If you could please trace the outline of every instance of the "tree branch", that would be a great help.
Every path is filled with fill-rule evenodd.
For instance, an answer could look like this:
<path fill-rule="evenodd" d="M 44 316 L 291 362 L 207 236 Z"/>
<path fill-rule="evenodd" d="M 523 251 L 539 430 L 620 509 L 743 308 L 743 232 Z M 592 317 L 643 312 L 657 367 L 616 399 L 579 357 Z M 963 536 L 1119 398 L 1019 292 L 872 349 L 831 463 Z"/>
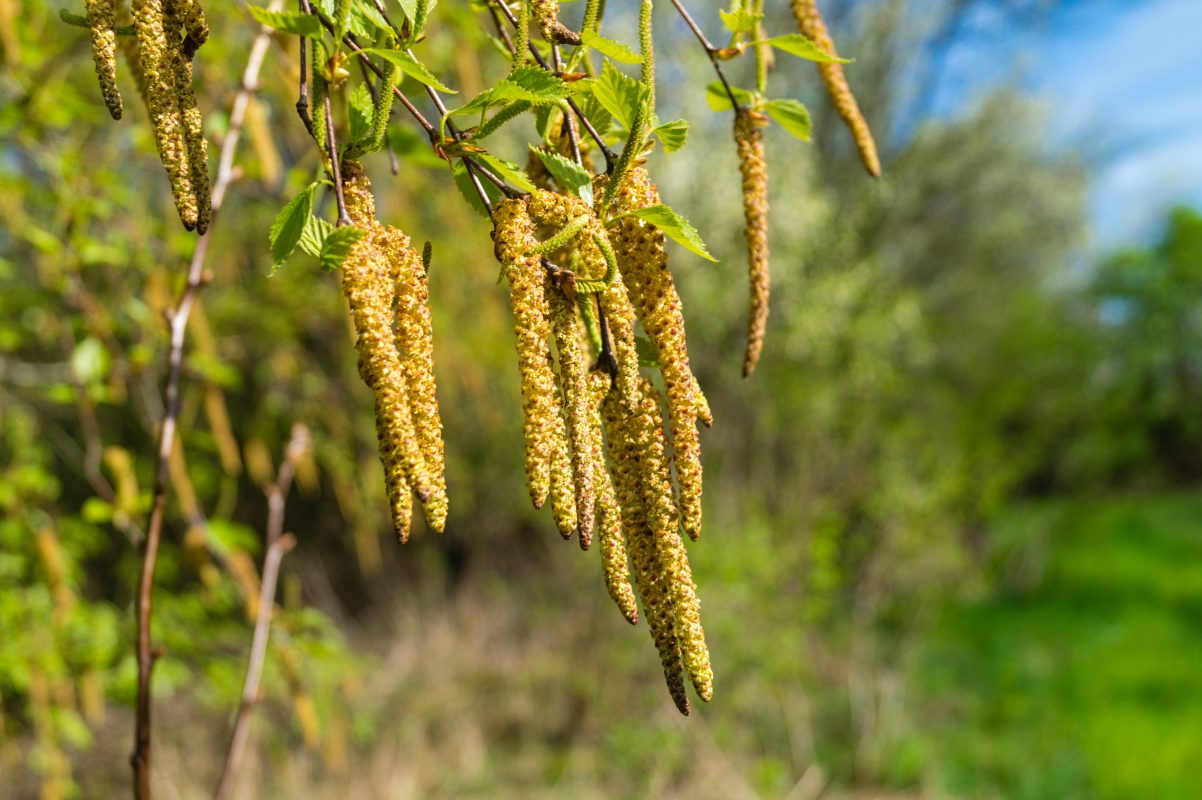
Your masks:
<path fill-rule="evenodd" d="M 151 630 L 153 584 L 157 555 L 162 536 L 170 457 L 175 439 L 180 403 L 179 392 L 187 325 L 191 311 L 206 279 L 204 265 L 213 228 L 211 223 L 208 231 L 197 240 L 189 268 L 186 285 L 177 305 L 169 314 L 170 344 L 164 399 L 165 415 L 159 431 L 153 498 L 146 535 L 142 547 L 142 563 L 136 599 L 137 653 L 138 678 L 134 749 L 130 759 L 134 775 L 134 795 L 137 800 L 148 800 L 151 796 L 150 781 L 151 727 L 151 673 L 157 654 L 152 651 Z M 221 146 L 217 176 L 213 186 L 211 204 L 214 223 L 234 175 L 233 161 L 249 103 L 256 86 L 264 58 L 270 43 L 271 29 L 262 25 L 252 43 L 239 90 L 232 105 L 229 127 Z M 273 0 L 268 8 L 277 12 L 283 7 L 283 0 Z"/>
<path fill-rule="evenodd" d="M 708 39 L 689 13 L 680 0 L 670 0 L 679 14 L 694 34 L 704 49 L 716 73 L 726 92 L 734 110 L 739 111 L 741 107 L 736 98 L 732 88 L 725 75 L 717 55 L 719 51 Z"/>
<path fill-rule="evenodd" d="M 268 518 L 265 533 L 266 549 L 262 574 L 258 609 L 241 700 L 222 774 L 215 795 L 216 800 L 228 800 L 233 790 L 237 774 L 249 736 L 251 717 L 259 695 L 259 689 L 273 615 L 280 563 L 285 553 L 295 545 L 294 536 L 283 534 L 283 526 L 285 502 L 298 462 L 310 445 L 309 432 L 302 424 L 294 424 L 291 436 L 275 481 L 264 488 L 268 503 Z"/>

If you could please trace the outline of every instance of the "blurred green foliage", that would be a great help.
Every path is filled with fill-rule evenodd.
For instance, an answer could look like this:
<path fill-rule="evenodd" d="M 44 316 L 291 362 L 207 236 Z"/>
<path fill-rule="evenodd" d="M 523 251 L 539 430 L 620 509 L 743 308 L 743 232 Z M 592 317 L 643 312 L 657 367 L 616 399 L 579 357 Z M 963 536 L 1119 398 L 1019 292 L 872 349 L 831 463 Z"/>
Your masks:
<path fill-rule="evenodd" d="M 721 265 L 672 252 L 688 320 L 692 359 L 718 420 L 704 435 L 707 532 L 691 550 L 719 680 L 715 702 L 684 723 L 672 717 L 642 630 L 629 630 L 607 604 L 595 555 L 564 547 L 524 500 L 517 391 L 508 313 L 484 221 L 467 210 L 443 167 L 398 123 L 390 134 L 403 159 L 392 180 L 384 154 L 369 157 L 383 218 L 434 244 L 431 283 L 451 500 L 449 531 L 397 548 L 391 540 L 370 410 L 335 280 L 299 254 L 272 275 L 266 230 L 277 212 L 320 168 L 293 113 L 295 50 L 281 38 L 249 114 L 238 179 L 214 228 L 208 285 L 189 329 L 181 433 L 156 592 L 158 781 L 182 764 L 206 786 L 217 768 L 243 677 L 266 504 L 262 494 L 296 421 L 310 427 L 314 443 L 286 512 L 300 546 L 288 556 L 256 732 L 263 767 L 246 778 L 267 796 L 342 795 L 656 797 L 782 796 L 828 785 L 1029 796 L 1131 796 L 1146 775 L 1126 772 L 1121 751 L 1145 753 L 1146 770 L 1177 776 L 1190 759 L 1197 690 L 1186 672 L 1191 581 L 1167 580 L 1192 556 L 1192 501 L 1071 510 L 1035 525 L 1009 509 L 1016 500 L 1196 478 L 1197 308 L 1202 219 L 1182 210 L 1155 248 L 1118 254 L 1084 277 L 1070 267 L 1082 230 L 1082 166 L 1043 147 L 1042 122 L 1023 98 L 1005 93 L 885 148 L 886 179 L 867 182 L 816 92 L 812 64 L 783 59 L 778 83 L 808 102 L 816 117 L 812 149 L 777 128 L 768 131 L 775 292 L 764 359 L 752 381 L 738 379 L 745 310 L 735 156 L 726 119 L 705 110 L 706 66 L 691 41 L 668 39 L 660 57 L 662 117 L 696 119 L 684 150 L 651 156 L 665 198 L 698 225 Z M 0 84 L 0 296 L 0 765 L 16 796 L 108 796 L 123 790 L 134 670 L 131 590 L 149 497 L 167 341 L 163 314 L 179 294 L 194 238 L 179 228 L 142 111 L 112 124 L 99 101 L 85 37 L 40 3 L 0 0 L 3 62 Z M 918 56 L 891 1 L 867 15 L 850 76 L 877 131 L 897 121 L 886 77 Z M 217 138 L 253 27 L 231 5 L 219 7 L 196 73 L 211 136 Z M 455 42 L 432 36 L 428 55 L 470 98 L 496 67 L 475 16 L 447 3 L 435 24 L 455 27 Z M 524 140 L 514 132 L 508 159 L 525 159 Z M 1106 610 L 1104 620 L 1075 616 L 1083 604 Z M 1167 777 L 1158 797 L 1182 791 Z M 1166 748 L 1161 724 L 1180 732 Z"/>

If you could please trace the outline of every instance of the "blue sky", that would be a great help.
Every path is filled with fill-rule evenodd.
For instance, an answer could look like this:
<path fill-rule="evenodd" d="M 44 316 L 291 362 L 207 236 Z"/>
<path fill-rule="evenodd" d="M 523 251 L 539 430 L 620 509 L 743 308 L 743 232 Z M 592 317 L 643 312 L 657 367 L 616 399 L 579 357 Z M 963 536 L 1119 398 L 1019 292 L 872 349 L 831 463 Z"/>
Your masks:
<path fill-rule="evenodd" d="M 1038 26 L 998 33 L 997 21 L 984 19 L 949 52 L 945 84 L 934 102 L 935 113 L 950 113 L 983 90 L 1000 82 L 1018 82 L 1046 102 L 1055 143 L 1079 150 L 1096 170 L 1091 198 L 1092 246 L 1099 249 L 1154 239 L 1167 208 L 1180 203 L 1202 204 L 1202 0 L 1077 0 L 1048 15 Z"/>

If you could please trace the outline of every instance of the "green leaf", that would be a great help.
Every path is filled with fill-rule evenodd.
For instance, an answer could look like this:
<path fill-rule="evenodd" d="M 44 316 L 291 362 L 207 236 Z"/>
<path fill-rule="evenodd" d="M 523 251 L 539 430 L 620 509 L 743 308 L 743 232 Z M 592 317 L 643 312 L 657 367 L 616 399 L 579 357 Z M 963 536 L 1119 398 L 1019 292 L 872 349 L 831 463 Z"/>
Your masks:
<path fill-rule="evenodd" d="M 613 115 L 589 92 L 577 96 L 576 104 L 580 111 L 590 122 L 601 136 L 605 136 L 610 130 L 613 124 Z"/>
<path fill-rule="evenodd" d="M 715 81 L 706 86 L 706 99 L 712 111 L 718 112 L 732 110 L 732 105 L 723 84 L 719 81 Z M 732 86 L 731 91 L 741 106 L 754 106 L 755 97 L 751 92 Z"/>
<path fill-rule="evenodd" d="M 801 102 L 791 99 L 769 100 L 764 106 L 764 110 L 779 124 L 788 132 L 797 138 L 807 142 L 810 141 L 811 127 L 811 119 L 807 108 Z"/>
<path fill-rule="evenodd" d="M 742 8 L 730 12 L 720 9 L 719 14 L 724 24 L 732 34 L 737 35 L 749 32 L 754 29 L 757 23 L 763 19 L 763 14 L 753 13 Z"/>
<path fill-rule="evenodd" d="M 626 45 L 622 43 L 608 39 L 592 31 L 586 31 L 581 34 L 581 40 L 583 45 L 594 49 L 613 60 L 630 64 L 641 64 L 643 60 L 641 56 Z"/>
<path fill-rule="evenodd" d="M 315 258 L 319 258 L 325 241 L 330 232 L 334 230 L 334 226 L 322 218 L 315 216 L 309 216 L 305 221 L 299 240 L 298 245 L 303 252 Z"/>
<path fill-rule="evenodd" d="M 282 32 L 300 35 L 310 38 L 320 38 L 322 29 L 319 20 L 313 15 L 291 12 L 277 12 L 255 6 L 248 6 L 247 9 L 253 18 L 261 24 Z"/>
<path fill-rule="evenodd" d="M 648 89 L 635 79 L 624 74 L 607 61 L 603 66 L 601 75 L 597 78 L 582 82 L 587 85 L 581 89 L 589 91 L 599 104 L 607 111 L 625 128 L 629 130 L 639 107 L 647 100 Z"/>
<path fill-rule="evenodd" d="M 246 525 L 214 517 L 208 521 L 207 527 L 209 535 L 209 543 L 217 555 L 227 557 L 236 552 L 243 552 L 252 555 L 257 555 L 260 548 L 260 537 L 254 529 Z"/>
<path fill-rule="evenodd" d="M 352 145 L 360 145 L 370 139 L 373 133 L 374 105 L 370 92 L 365 83 L 359 83 L 348 97 L 348 112 L 350 127 L 350 140 Z"/>
<path fill-rule="evenodd" d="M 696 228 L 684 217 L 667 205 L 660 204 L 647 207 L 622 216 L 632 216 L 645 220 L 659 229 L 666 235 L 688 250 L 710 261 L 717 261 L 709 253 Z"/>
<path fill-rule="evenodd" d="M 682 119 L 663 123 L 654 128 L 651 133 L 660 140 L 666 152 L 675 152 L 680 149 L 686 144 L 689 125 L 687 121 Z"/>
<path fill-rule="evenodd" d="M 414 164 L 425 167 L 444 167 L 446 163 L 434 153 L 428 138 L 405 126 L 394 125 L 389 128 L 389 139 L 396 154 L 400 157 Z"/>
<path fill-rule="evenodd" d="M 364 231 L 352 226 L 335 227 L 324 239 L 319 256 L 319 262 L 322 269 L 329 272 L 335 271 L 340 268 L 355 243 L 364 235 Z"/>
<path fill-rule="evenodd" d="M 100 340 L 94 337 L 87 337 L 76 346 L 70 358 L 70 370 L 78 382 L 86 384 L 103 380 L 108 374 L 110 363 L 109 353 Z"/>
<path fill-rule="evenodd" d="M 635 339 L 636 351 L 640 366 L 647 368 L 656 368 L 660 366 L 658 350 L 648 337 L 636 334 Z"/>
<path fill-rule="evenodd" d="M 360 51 L 370 56 L 376 56 L 384 59 L 395 65 L 406 75 L 423 84 L 431 87 L 440 92 L 451 94 L 457 93 L 443 85 L 427 68 L 413 57 L 404 51 L 380 48 L 366 48 Z"/>
<path fill-rule="evenodd" d="M 511 183 L 520 190 L 527 193 L 535 191 L 537 187 L 532 183 L 529 177 L 518 165 L 487 153 L 482 152 L 473 155 L 474 159 L 481 162 L 493 172 Z"/>
<path fill-rule="evenodd" d="M 592 178 L 586 170 L 571 160 L 556 153 L 531 146 L 531 150 L 540 160 L 557 183 L 566 190 L 580 197 L 591 207 L 593 202 Z"/>
<path fill-rule="evenodd" d="M 451 111 L 451 115 L 482 112 L 493 105 L 509 101 L 526 101 L 536 106 L 559 102 L 572 94 L 572 89 L 561 79 L 539 68 L 527 68 L 516 70 L 495 86 L 480 93 L 465 105 Z"/>
<path fill-rule="evenodd" d="M 851 63 L 851 60 L 830 55 L 820 48 L 811 40 L 799 33 L 794 33 L 774 37 L 752 43 L 753 45 L 767 44 L 783 52 L 811 61 L 827 63 Z"/>
<path fill-rule="evenodd" d="M 273 270 L 279 267 L 295 249 L 312 209 L 314 188 L 319 184 L 311 183 L 291 200 L 276 217 L 270 228 L 269 239 L 273 262 Z"/>

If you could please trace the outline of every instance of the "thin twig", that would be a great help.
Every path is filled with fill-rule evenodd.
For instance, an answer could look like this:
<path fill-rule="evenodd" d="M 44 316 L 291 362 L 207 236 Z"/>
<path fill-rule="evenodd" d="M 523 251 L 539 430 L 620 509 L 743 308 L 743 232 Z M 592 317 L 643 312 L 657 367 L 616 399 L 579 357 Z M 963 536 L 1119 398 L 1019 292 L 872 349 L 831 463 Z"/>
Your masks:
<path fill-rule="evenodd" d="M 297 113 L 308 132 L 313 135 L 312 120 L 309 111 L 309 95 L 307 75 L 307 46 L 306 37 L 301 36 L 299 40 L 299 77 L 298 98 L 295 105 Z M 308 0 L 299 0 L 300 10 L 304 13 L 308 13 Z"/>
<path fill-rule="evenodd" d="M 152 505 L 142 551 L 142 564 L 136 599 L 137 651 L 138 678 L 134 749 L 130 759 L 134 775 L 134 795 L 137 800 L 150 799 L 151 709 L 151 673 L 157 654 L 152 651 L 151 634 L 152 600 L 155 567 L 163 529 L 170 457 L 174 443 L 180 406 L 179 392 L 187 325 L 192 308 L 205 281 L 204 264 L 213 227 L 211 222 L 208 231 L 197 240 L 189 268 L 186 285 L 177 305 L 170 314 L 170 348 L 164 398 L 165 415 L 159 433 Z M 231 110 L 228 130 L 221 145 L 217 175 L 213 187 L 211 202 L 213 222 L 216 220 L 228 187 L 234 177 L 233 160 L 250 101 L 270 42 L 272 29 L 261 25 L 251 48 Z M 283 6 L 283 0 L 272 0 L 269 9 L 278 12 Z"/>
<path fill-rule="evenodd" d="M 735 96 L 734 92 L 725 75 L 717 55 L 719 51 L 708 39 L 689 13 L 680 0 L 670 0 L 684 21 L 694 34 L 704 49 L 719 79 L 722 84 L 735 111 L 739 111 L 741 107 Z"/>
<path fill-rule="evenodd" d="M 249 736 L 251 717 L 259 696 L 259 689 L 273 615 L 280 563 L 284 554 L 294 546 L 295 538 L 283 533 L 285 501 L 294 475 L 297 463 L 309 446 L 309 431 L 302 424 L 294 424 L 291 436 L 275 481 L 264 488 L 268 503 L 268 518 L 265 533 L 265 553 L 258 608 L 243 690 L 224 767 L 215 795 L 216 800 L 226 800 L 233 790 L 237 774 Z"/>
<path fill-rule="evenodd" d="M 571 114 L 564 114 L 563 119 L 563 123 L 566 127 L 570 151 L 575 162 L 579 166 L 583 166 L 583 161 L 575 126 L 575 122 Z M 552 44 L 552 51 L 553 63 L 556 73 L 562 72 L 562 65 L 559 48 L 558 44 Z"/>
<path fill-rule="evenodd" d="M 327 92 L 324 97 L 324 110 L 326 130 L 326 145 L 331 164 L 332 177 L 334 182 L 338 213 L 336 224 L 338 227 L 350 225 L 351 221 L 346 208 L 339 159 L 335 137 L 329 93 Z"/>

